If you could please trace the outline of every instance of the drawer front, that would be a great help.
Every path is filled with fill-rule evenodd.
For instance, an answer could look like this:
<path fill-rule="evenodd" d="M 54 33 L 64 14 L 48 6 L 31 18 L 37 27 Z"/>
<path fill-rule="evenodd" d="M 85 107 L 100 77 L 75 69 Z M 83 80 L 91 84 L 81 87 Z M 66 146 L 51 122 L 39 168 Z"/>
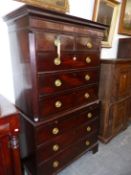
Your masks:
<path fill-rule="evenodd" d="M 47 71 L 60 70 L 73 69 L 84 68 L 88 68 L 95 67 L 100 65 L 99 52 L 93 51 L 95 52 L 91 52 L 89 51 L 87 52 L 61 52 L 61 56 L 60 61 L 57 57 L 57 54 L 54 52 L 37 52 L 37 68 L 38 72 Z"/>
<path fill-rule="evenodd" d="M 46 144 L 39 146 L 37 152 L 37 161 L 38 163 L 46 161 L 48 159 L 49 159 L 65 149 L 75 143 L 82 138 L 86 137 L 86 136 L 94 133 L 98 133 L 98 120 L 93 121 L 95 122 L 85 124 L 80 127 L 73 130 L 74 131 L 67 132 L 61 135 L 56 137 L 53 140 L 53 138 Z M 90 126 L 91 130 L 92 131 L 87 131 L 87 128 L 88 130 Z M 91 146 L 91 142 L 90 143 L 89 141 L 88 146 Z"/>
<path fill-rule="evenodd" d="M 39 51 L 55 51 L 57 54 L 57 49 L 61 49 L 58 51 L 67 50 L 73 50 L 74 48 L 74 37 L 71 35 L 67 35 L 55 33 L 43 32 L 36 32 L 35 35 L 36 39 L 35 43 L 36 41 L 36 50 Z M 56 45 L 58 44 L 59 46 Z"/>
<path fill-rule="evenodd" d="M 97 107 L 94 109 L 89 109 L 91 108 L 84 109 L 84 111 L 81 110 L 66 116 L 57 120 L 55 120 L 47 125 L 41 126 L 36 130 L 36 142 L 38 145 L 43 143 L 50 139 L 54 138 L 54 139 L 64 133 L 72 131 L 72 129 L 76 128 L 85 124 L 85 123 L 89 124 L 91 123 L 98 118 L 99 118 L 99 106 L 95 106 Z"/>
<path fill-rule="evenodd" d="M 42 94 L 42 93 L 49 94 L 62 91 L 63 90 L 67 90 L 72 88 L 79 87 L 85 85 L 87 85 L 93 83 L 97 83 L 99 80 L 99 69 L 94 69 L 90 70 L 69 72 L 68 73 L 64 72 L 56 73 L 51 73 L 39 74 L 38 81 L 39 93 Z"/>
<path fill-rule="evenodd" d="M 46 175 L 48 175 L 52 174 L 63 167 L 64 166 L 70 162 L 75 158 L 86 151 L 90 150 L 90 146 L 86 143 L 90 142 L 91 144 L 92 145 L 97 143 L 97 138 L 95 134 L 94 135 L 88 136 L 78 142 L 70 147 L 53 158 L 48 161 L 44 163 L 39 164 L 38 170 L 38 174 L 42 175 L 44 171 L 45 173 L 46 171 Z"/>
<path fill-rule="evenodd" d="M 61 31 L 62 32 L 68 32 L 73 34 L 77 34 L 77 36 L 79 32 L 79 34 L 92 35 L 95 37 L 102 37 L 103 35 L 101 31 L 91 27 L 91 29 L 88 25 L 88 27 L 81 25 L 77 25 L 69 23 L 64 24 L 63 22 L 58 22 L 58 20 L 56 24 L 56 21 L 52 22 L 54 21 L 49 21 L 33 18 L 31 18 L 30 21 L 31 27 L 36 28 L 44 29 L 45 31 L 45 29 L 48 30 L 52 30 L 52 31 L 56 30 L 57 32 Z"/>
<path fill-rule="evenodd" d="M 48 116 L 61 112 L 83 105 L 98 99 L 98 84 L 92 84 L 94 85 L 87 86 L 83 88 L 76 89 L 76 90 L 65 93 L 62 93 L 58 95 L 54 96 L 53 95 L 51 96 L 43 97 L 39 102 L 39 115 L 41 119 Z"/>
<path fill-rule="evenodd" d="M 86 37 L 82 36 L 78 36 L 77 38 L 76 36 L 76 49 L 79 50 L 99 50 L 101 45 L 100 42 L 100 41 L 97 37 L 95 38 L 91 36 L 90 38 L 90 36 L 88 37 L 84 36 Z"/>

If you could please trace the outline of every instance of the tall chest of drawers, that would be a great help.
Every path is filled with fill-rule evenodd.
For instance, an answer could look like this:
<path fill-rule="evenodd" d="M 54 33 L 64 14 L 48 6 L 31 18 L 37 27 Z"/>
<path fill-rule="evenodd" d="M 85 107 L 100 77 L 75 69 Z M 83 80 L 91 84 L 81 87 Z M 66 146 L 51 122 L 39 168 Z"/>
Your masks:
<path fill-rule="evenodd" d="M 99 123 L 99 108 L 98 89 L 99 85 L 100 57 L 101 42 L 105 26 L 87 20 L 72 16 L 28 6 L 25 6 L 11 13 L 4 18 L 8 25 L 11 46 L 15 93 L 16 105 L 21 113 L 21 122 L 23 132 L 21 136 L 21 155 L 24 160 L 24 164 L 29 174 L 34 175 L 48 175 L 55 174 L 75 159 L 87 151 L 92 150 L 95 154 L 98 146 L 97 139 Z"/>

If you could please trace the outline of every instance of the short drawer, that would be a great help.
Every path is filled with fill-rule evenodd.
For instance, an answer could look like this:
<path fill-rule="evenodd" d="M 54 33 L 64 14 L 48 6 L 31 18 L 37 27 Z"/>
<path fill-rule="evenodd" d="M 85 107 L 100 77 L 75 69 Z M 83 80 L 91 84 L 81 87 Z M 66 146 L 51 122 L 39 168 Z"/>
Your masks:
<path fill-rule="evenodd" d="M 89 129 L 89 133 L 98 127 L 97 126 L 98 122 L 97 122 L 99 110 L 97 109 L 93 109 L 95 110 L 90 110 L 86 112 L 82 113 L 79 114 L 78 112 L 73 114 L 71 119 L 71 115 L 67 116 L 64 117 L 64 118 L 57 120 L 55 120 L 47 125 L 41 126 L 37 128 L 36 133 L 36 141 L 37 145 L 44 143 L 42 142 L 47 142 L 47 139 L 49 142 L 49 139 L 54 139 L 65 133 L 72 131 L 72 129 L 77 129 L 79 130 L 73 132 L 78 133 L 81 131 L 83 136 L 88 133 L 87 131 L 82 129 L 82 130 L 78 128 L 82 126 L 86 126 L 84 124 L 88 125 L 90 128 Z M 92 129 L 94 126 L 95 128 L 92 130 Z"/>
<path fill-rule="evenodd" d="M 47 52 L 37 52 L 37 68 L 38 72 L 46 71 L 61 70 L 72 69 L 85 68 L 89 69 L 87 68 L 95 67 L 100 65 L 99 52 L 96 51 L 92 52 L 91 51 L 85 52 L 61 52 L 61 56 L 60 61 L 57 57 L 57 54 L 55 52 L 51 51 L 50 52 L 46 51 Z"/>
<path fill-rule="evenodd" d="M 99 80 L 99 69 L 90 69 L 92 70 L 77 71 L 53 73 L 46 73 L 38 74 L 38 83 L 39 93 L 42 94 L 51 94 L 57 92 L 64 91 L 62 90 L 67 90 L 73 88 L 82 86 L 94 83 L 97 83 Z"/>
<path fill-rule="evenodd" d="M 81 140 L 75 144 L 71 146 L 67 149 L 62 152 L 53 158 L 46 162 L 39 164 L 38 169 L 38 173 L 39 175 L 43 175 L 43 172 L 46 172 L 46 175 L 49 175 L 54 173 L 58 170 L 64 167 L 65 165 L 70 163 L 75 157 L 76 159 L 78 155 L 79 156 L 83 153 L 84 153 L 89 150 L 91 149 L 90 146 L 91 144 L 92 146 L 96 144 L 97 144 L 97 138 L 95 134 L 94 135 L 88 136 Z M 90 141 L 90 145 L 89 144 Z"/>
<path fill-rule="evenodd" d="M 35 36 L 36 48 L 37 51 L 55 51 L 57 53 L 58 46 L 60 49 L 60 51 L 67 50 L 73 50 L 74 48 L 74 36 L 66 34 L 66 35 L 58 33 L 46 32 L 35 32 Z M 56 45 L 58 44 L 59 46 Z"/>
<path fill-rule="evenodd" d="M 79 50 L 99 50 L 101 45 L 100 41 L 102 41 L 97 38 L 98 37 L 94 38 L 93 36 L 86 37 L 88 36 L 80 36 L 76 37 L 76 49 Z"/>
<path fill-rule="evenodd" d="M 82 138 L 88 136 L 86 135 L 90 135 L 94 133 L 98 133 L 98 120 L 96 120 L 91 123 L 87 123 L 69 132 L 67 132 L 61 135 L 56 137 L 57 138 L 52 138 L 50 141 L 45 144 L 37 147 L 37 161 L 38 163 L 46 161 L 52 157 L 53 157 L 57 154 L 64 150 L 70 146 L 75 143 Z M 92 143 L 89 140 L 88 145 L 89 146 L 91 146 Z M 91 130 L 89 132 L 89 128 L 90 126 Z"/>
<path fill-rule="evenodd" d="M 73 91 L 69 91 L 65 93 L 61 93 L 56 95 L 42 97 L 40 101 L 39 102 L 39 117 L 44 119 L 44 117 L 48 117 L 54 114 L 68 110 L 73 108 L 78 107 L 98 99 L 98 84 L 92 84 L 94 85 L 87 86 L 81 87 L 83 88 L 76 89 Z"/>

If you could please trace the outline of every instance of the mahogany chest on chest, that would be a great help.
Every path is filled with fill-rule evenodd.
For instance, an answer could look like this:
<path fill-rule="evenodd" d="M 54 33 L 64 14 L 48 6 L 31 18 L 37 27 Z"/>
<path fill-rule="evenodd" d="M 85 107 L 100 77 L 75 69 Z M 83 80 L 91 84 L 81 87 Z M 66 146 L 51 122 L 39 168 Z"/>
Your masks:
<path fill-rule="evenodd" d="M 101 42 L 105 26 L 80 18 L 72 16 L 28 6 L 25 6 L 8 15 L 5 18 L 9 28 L 9 33 L 11 46 L 15 93 L 16 105 L 21 112 L 22 124 L 23 133 L 21 137 L 22 142 L 21 143 L 22 157 L 24 158 L 24 164 L 29 174 L 34 175 L 48 175 L 55 174 L 75 159 L 87 151 L 91 150 L 96 153 L 98 145 L 97 140 L 99 121 L 99 107 L 98 90 L 99 84 L 100 56 Z"/>

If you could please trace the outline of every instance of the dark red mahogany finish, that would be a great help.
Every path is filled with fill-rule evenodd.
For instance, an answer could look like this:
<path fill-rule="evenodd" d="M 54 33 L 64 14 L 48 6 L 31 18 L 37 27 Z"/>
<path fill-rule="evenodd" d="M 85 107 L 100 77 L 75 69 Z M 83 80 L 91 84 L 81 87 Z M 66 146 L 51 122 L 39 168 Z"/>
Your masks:
<path fill-rule="evenodd" d="M 94 153 L 97 151 L 98 146 L 97 139 L 99 123 L 99 107 L 98 90 L 99 84 L 100 56 L 101 42 L 105 26 L 83 19 L 76 17 L 29 6 L 25 6 L 8 15 L 4 18 L 8 25 L 11 45 L 13 71 L 14 73 L 14 85 L 15 89 L 16 105 L 21 112 L 23 135 L 21 144 L 22 156 L 24 159 L 24 165 L 30 175 L 50 175 L 55 174 L 81 155 L 90 150 Z"/>
<path fill-rule="evenodd" d="M 19 128 L 20 123 L 19 122 L 19 117 L 18 112 L 14 106 L 8 101 L 4 98 L 5 97 L 0 96 L 0 175 L 22 175 L 21 170 L 20 156 L 18 138 L 19 132 L 20 126 Z"/>

